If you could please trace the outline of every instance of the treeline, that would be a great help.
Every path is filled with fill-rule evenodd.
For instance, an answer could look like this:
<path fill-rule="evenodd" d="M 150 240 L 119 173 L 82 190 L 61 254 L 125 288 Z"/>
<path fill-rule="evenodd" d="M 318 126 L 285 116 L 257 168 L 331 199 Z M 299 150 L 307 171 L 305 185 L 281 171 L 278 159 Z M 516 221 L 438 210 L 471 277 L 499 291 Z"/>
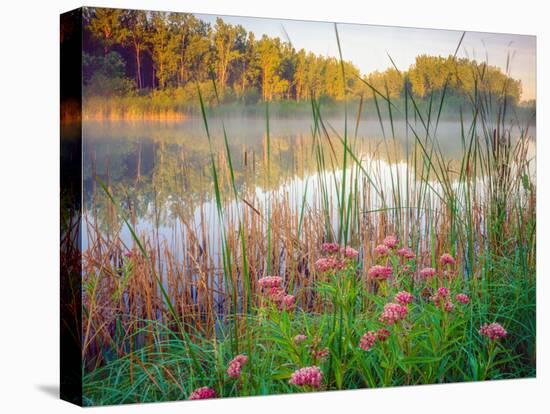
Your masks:
<path fill-rule="evenodd" d="M 344 61 L 345 85 L 340 62 L 337 58 L 317 55 L 304 49 L 296 50 L 290 42 L 264 35 L 260 39 L 240 25 L 227 24 L 219 17 L 213 25 L 190 14 L 97 8 L 86 8 L 84 16 L 84 48 L 83 71 L 87 97 L 134 96 L 169 93 L 181 101 L 195 99 L 197 82 L 209 100 L 215 95 L 212 79 L 215 79 L 218 96 L 225 102 L 239 101 L 248 104 L 264 101 L 305 101 L 313 97 L 337 101 L 345 97 L 372 96 L 372 88 L 391 98 L 403 97 L 406 89 L 419 98 L 425 98 L 444 89 L 449 96 L 465 98 L 477 91 L 488 91 L 508 98 L 511 103 L 517 104 L 521 96 L 521 82 L 511 78 L 496 67 L 466 59 L 420 55 L 407 71 L 401 72 L 391 67 L 384 71 L 362 74 L 352 62 Z"/>

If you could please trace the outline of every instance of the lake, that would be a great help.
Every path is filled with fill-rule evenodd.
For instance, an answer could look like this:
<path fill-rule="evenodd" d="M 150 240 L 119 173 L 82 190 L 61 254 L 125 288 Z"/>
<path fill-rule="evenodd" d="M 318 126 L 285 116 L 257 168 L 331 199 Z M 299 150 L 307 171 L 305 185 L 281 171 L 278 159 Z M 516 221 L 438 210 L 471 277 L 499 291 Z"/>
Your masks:
<path fill-rule="evenodd" d="M 97 229 L 107 238 L 119 236 L 128 245 L 132 244 L 129 232 L 116 217 L 114 208 L 98 185 L 96 176 L 106 183 L 137 230 L 148 237 L 167 241 L 173 248 L 186 227 L 193 226 L 198 235 L 214 240 L 219 237 L 220 222 L 216 208 L 212 179 L 210 147 L 218 167 L 222 197 L 229 200 L 225 208 L 228 215 L 238 215 L 243 202 L 233 202 L 223 131 L 225 127 L 236 186 L 240 196 L 257 208 L 266 207 L 272 198 L 287 197 L 291 208 L 298 210 L 303 202 L 312 208 L 319 199 L 322 183 L 327 186 L 330 200 L 334 203 L 342 173 L 336 174 L 336 179 L 322 179 L 313 136 L 314 122 L 310 119 L 284 118 L 269 118 L 269 177 L 267 173 L 267 123 L 265 118 L 248 116 L 234 117 L 228 119 L 216 118 L 208 120 L 211 142 L 207 136 L 202 118 L 191 118 L 183 121 L 167 122 L 146 121 L 130 122 L 118 121 L 106 122 L 86 121 L 83 125 L 83 171 L 85 216 L 92 225 L 84 226 L 83 241 L 85 249 Z M 420 121 L 412 122 L 407 129 L 404 121 L 380 124 L 376 119 L 361 120 L 359 126 L 350 115 L 347 125 L 348 142 L 360 156 L 364 171 L 356 171 L 363 176 L 365 171 L 377 179 L 376 186 L 385 194 L 391 193 L 396 181 L 409 182 L 414 176 L 413 158 L 414 148 L 420 152 L 414 130 L 420 142 L 425 142 L 426 132 Z M 437 137 L 434 145 L 451 168 L 460 168 L 452 162 L 461 159 L 464 153 L 461 123 L 444 119 L 437 126 L 431 125 L 430 132 Z M 342 141 L 346 127 L 342 117 L 323 120 L 326 133 L 316 134 L 320 146 L 328 156 L 323 165 L 328 171 L 338 170 L 344 155 Z M 373 209 L 381 206 L 381 201 L 376 193 L 369 202 Z M 529 135 L 535 137 L 535 127 L 531 126 Z M 512 128 L 512 134 L 517 137 L 520 129 Z M 465 121 L 466 135 L 470 123 Z M 418 157 L 416 168 L 421 164 Z M 348 166 L 354 162 L 348 159 Z"/>

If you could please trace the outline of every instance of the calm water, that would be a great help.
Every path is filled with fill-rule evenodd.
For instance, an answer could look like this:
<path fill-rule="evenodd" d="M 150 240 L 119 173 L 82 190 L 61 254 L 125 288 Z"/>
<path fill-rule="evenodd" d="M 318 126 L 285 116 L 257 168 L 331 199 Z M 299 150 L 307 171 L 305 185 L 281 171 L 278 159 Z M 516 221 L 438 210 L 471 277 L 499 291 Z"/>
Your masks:
<path fill-rule="evenodd" d="M 139 231 L 174 244 L 189 223 L 193 223 L 197 232 L 202 233 L 201 224 L 206 224 L 206 231 L 214 238 L 219 230 L 212 183 L 210 148 L 202 119 L 191 119 L 179 122 L 100 122 L 88 121 L 83 124 L 84 145 L 83 154 L 84 203 L 88 220 L 96 221 L 102 233 L 108 236 L 121 227 L 114 220 L 113 209 L 96 182 L 96 176 L 109 185 L 111 190 Z M 312 138 L 313 122 L 309 119 L 270 119 L 271 176 L 267 178 L 266 169 L 267 139 L 265 118 L 233 117 L 227 120 L 209 119 L 212 144 L 222 181 L 227 177 L 222 122 L 226 130 L 239 193 L 251 200 L 260 208 L 272 198 L 284 194 L 295 208 L 301 203 L 307 187 L 306 201 L 313 204 L 318 193 L 319 178 Z M 363 159 L 364 167 L 378 177 L 378 186 L 390 188 L 397 175 L 403 181 L 410 172 L 406 167 L 405 161 L 414 147 L 415 137 L 403 122 L 395 122 L 393 130 L 388 122 L 382 126 L 377 120 L 361 121 L 357 129 L 354 120 L 350 118 L 347 125 L 348 136 Z M 444 121 L 437 126 L 437 144 L 447 160 L 460 159 L 463 153 L 460 122 Z M 341 117 L 324 121 L 331 140 L 323 139 L 322 145 L 326 154 L 333 154 L 334 160 L 341 163 L 342 145 L 337 138 L 344 135 L 344 123 Z M 239 205 L 229 203 L 227 214 L 238 214 Z M 127 229 L 122 229 L 120 235 L 125 242 L 132 244 Z M 426 134 L 422 125 L 412 126 L 423 139 Z M 83 238 L 86 248 L 89 233 L 87 229 Z M 530 135 L 534 137 L 535 129 L 531 126 Z"/>

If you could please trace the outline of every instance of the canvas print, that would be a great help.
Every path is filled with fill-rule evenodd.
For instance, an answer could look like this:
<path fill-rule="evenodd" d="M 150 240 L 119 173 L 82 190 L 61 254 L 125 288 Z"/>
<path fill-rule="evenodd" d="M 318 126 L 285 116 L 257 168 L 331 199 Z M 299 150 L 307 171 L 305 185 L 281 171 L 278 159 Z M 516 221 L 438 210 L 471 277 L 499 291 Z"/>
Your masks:
<path fill-rule="evenodd" d="M 535 36 L 183 13 L 86 7 L 61 15 L 61 398 L 86 406 L 252 396 L 535 377 L 536 373 L 536 73 Z"/>

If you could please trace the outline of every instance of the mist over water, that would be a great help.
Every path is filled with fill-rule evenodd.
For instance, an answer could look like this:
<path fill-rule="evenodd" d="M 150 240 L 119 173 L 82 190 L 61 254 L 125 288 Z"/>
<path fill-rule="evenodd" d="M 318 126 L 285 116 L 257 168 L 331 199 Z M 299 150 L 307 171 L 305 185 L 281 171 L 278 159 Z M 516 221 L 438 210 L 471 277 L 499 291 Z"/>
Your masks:
<path fill-rule="evenodd" d="M 112 208 L 97 184 L 97 176 L 114 190 L 123 209 L 139 232 L 174 243 L 192 222 L 199 235 L 206 230 L 211 240 L 219 237 L 219 219 L 217 215 L 212 184 L 210 149 L 203 118 L 193 117 L 182 121 L 165 122 L 153 121 L 88 121 L 83 124 L 84 202 L 87 218 L 107 235 L 120 230 L 119 236 L 128 246 L 132 245 L 131 234 L 114 219 Z M 267 180 L 266 167 L 267 126 L 265 117 L 243 114 L 239 116 L 218 116 L 207 119 L 218 169 L 226 170 L 226 163 L 223 136 L 223 126 L 226 130 L 238 191 L 252 202 L 265 207 L 271 198 L 285 195 L 290 198 L 290 207 L 297 209 L 307 191 L 306 201 L 312 208 L 319 193 L 319 173 L 313 157 L 313 133 L 314 123 L 311 118 L 295 116 L 287 117 L 269 116 L 271 175 Z M 434 142 L 449 164 L 462 158 L 464 151 L 462 136 L 470 133 L 471 121 L 465 119 L 462 123 L 448 113 L 436 124 L 433 120 L 427 137 L 424 119 L 409 119 L 408 129 L 404 119 L 381 122 L 373 116 L 359 120 L 349 114 L 346 122 L 344 116 L 329 116 L 322 120 L 329 138 L 322 143 L 339 160 L 343 155 L 341 140 L 347 130 L 348 139 L 362 159 L 363 168 L 370 174 L 379 177 L 377 184 L 385 194 L 389 194 L 396 176 L 403 182 L 414 177 L 410 162 L 417 140 Z M 231 201 L 227 210 L 228 214 L 238 213 L 239 205 Z M 84 248 L 88 245 L 90 226 L 84 226 Z M 512 140 L 521 134 L 519 127 L 511 127 Z M 327 181 L 335 197 L 338 182 Z M 536 128 L 531 124 L 528 135 L 535 138 Z M 372 207 L 377 208 L 380 201 L 373 197 Z"/>

